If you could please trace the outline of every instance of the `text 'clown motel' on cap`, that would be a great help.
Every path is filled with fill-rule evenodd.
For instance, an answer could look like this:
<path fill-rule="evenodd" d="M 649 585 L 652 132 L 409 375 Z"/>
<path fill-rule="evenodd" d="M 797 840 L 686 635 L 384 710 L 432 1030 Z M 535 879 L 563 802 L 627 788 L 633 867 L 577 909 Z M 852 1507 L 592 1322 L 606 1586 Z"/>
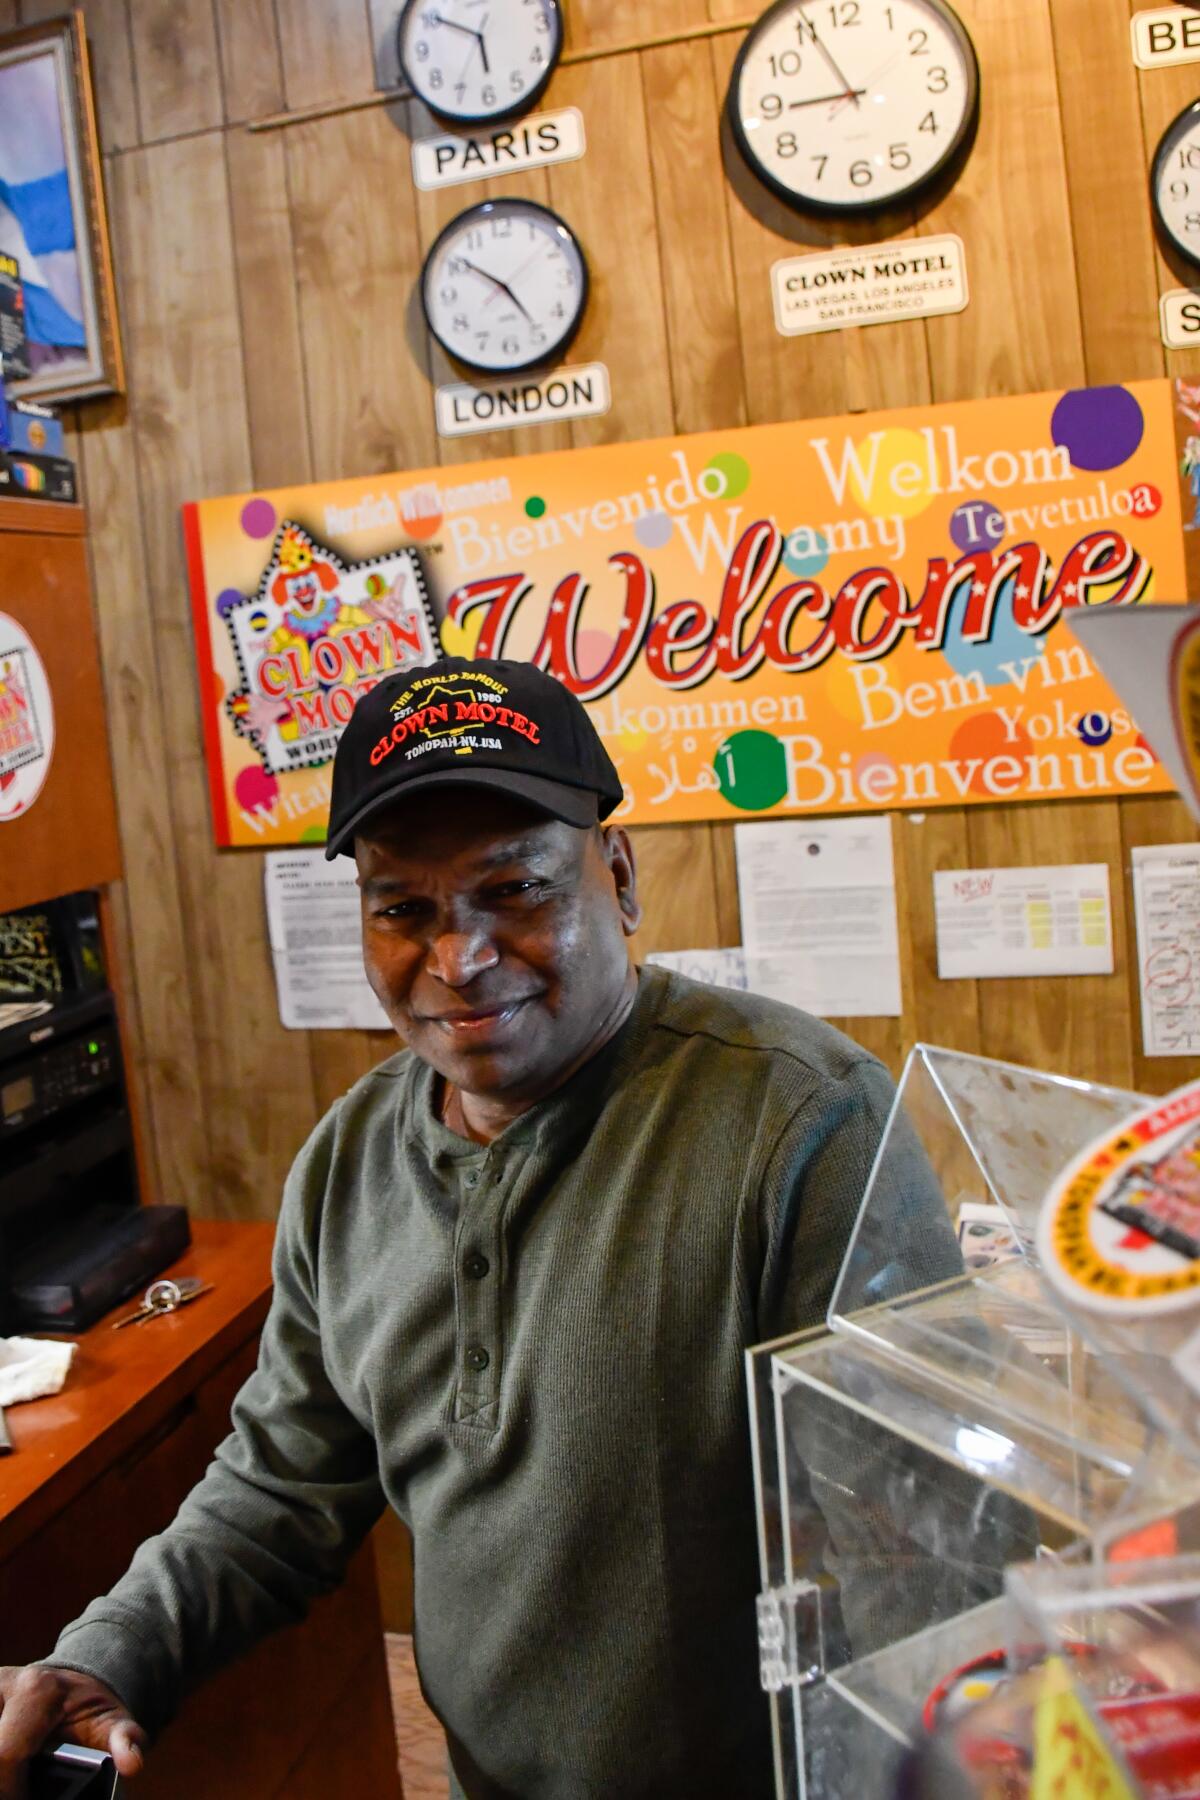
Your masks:
<path fill-rule="evenodd" d="M 358 702 L 341 737 L 335 758 L 326 857 L 353 853 L 355 834 L 371 816 L 419 792 L 457 786 L 492 788 L 524 800 L 543 813 L 583 829 L 609 816 L 624 794 L 617 772 L 582 704 L 563 685 L 528 662 L 448 657 L 384 679 Z"/>

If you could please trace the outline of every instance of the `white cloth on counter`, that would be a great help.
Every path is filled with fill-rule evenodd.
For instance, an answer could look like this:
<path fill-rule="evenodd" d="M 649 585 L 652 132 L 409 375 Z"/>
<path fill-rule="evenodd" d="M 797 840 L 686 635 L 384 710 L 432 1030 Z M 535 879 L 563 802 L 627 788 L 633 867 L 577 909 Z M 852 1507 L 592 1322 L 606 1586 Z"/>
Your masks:
<path fill-rule="evenodd" d="M 63 1387 L 77 1346 L 73 1343 L 17 1337 L 0 1339 L 0 1407 L 55 1394 Z"/>

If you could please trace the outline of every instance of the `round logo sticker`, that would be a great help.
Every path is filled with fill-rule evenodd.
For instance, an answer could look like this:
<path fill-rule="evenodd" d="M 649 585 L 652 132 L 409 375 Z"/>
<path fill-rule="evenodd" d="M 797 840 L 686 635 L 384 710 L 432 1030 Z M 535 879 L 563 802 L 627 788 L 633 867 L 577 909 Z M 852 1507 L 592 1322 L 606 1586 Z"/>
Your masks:
<path fill-rule="evenodd" d="M 0 611 L 0 824 L 21 816 L 35 802 L 49 771 L 54 741 L 54 720 L 50 689 L 43 662 L 24 628 L 12 617 Z"/>
<path fill-rule="evenodd" d="M 1038 1250 L 1043 1271 L 1059 1290 L 1079 1305 L 1111 1315 L 1146 1316 L 1200 1305 L 1200 1082 L 1181 1088 L 1095 1141 L 1060 1175 L 1044 1201 L 1038 1228 Z"/>

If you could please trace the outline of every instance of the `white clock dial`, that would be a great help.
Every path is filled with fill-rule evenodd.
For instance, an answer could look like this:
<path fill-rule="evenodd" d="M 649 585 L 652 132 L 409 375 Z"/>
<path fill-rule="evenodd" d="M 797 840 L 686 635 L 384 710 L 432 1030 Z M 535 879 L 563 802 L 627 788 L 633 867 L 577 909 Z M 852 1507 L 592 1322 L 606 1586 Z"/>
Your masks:
<path fill-rule="evenodd" d="M 1189 105 L 1172 123 L 1162 137 L 1154 161 L 1151 186 L 1153 203 L 1159 225 L 1177 249 L 1192 263 L 1200 263 L 1200 101 Z"/>
<path fill-rule="evenodd" d="M 461 123 L 478 123 L 502 118 L 530 106 L 546 86 L 562 48 L 562 22 L 557 0 L 408 0 L 397 27 L 398 55 L 403 74 L 417 96 L 442 117 Z"/>
<path fill-rule="evenodd" d="M 893 203 L 932 178 L 962 147 L 972 131 L 978 107 L 978 67 L 970 37 L 945 0 L 779 0 L 753 27 L 735 63 L 728 98 L 729 122 L 743 156 L 763 181 L 791 205 L 856 213 Z"/>
<path fill-rule="evenodd" d="M 578 327 L 587 300 L 588 274 L 582 250 L 567 226 L 550 210 L 532 202 L 504 199 L 482 203 L 463 212 L 445 228 L 429 252 L 422 275 L 421 293 L 427 324 L 445 351 L 474 369 L 496 373 L 518 371 L 549 360 L 563 350 Z"/>

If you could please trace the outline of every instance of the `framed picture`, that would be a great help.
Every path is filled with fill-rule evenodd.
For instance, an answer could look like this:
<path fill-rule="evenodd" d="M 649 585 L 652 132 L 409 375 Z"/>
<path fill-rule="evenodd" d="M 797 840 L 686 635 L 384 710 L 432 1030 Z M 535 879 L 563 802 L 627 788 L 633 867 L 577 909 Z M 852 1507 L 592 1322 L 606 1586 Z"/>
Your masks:
<path fill-rule="evenodd" d="M 10 394 L 48 402 L 66 402 L 123 391 L 124 373 L 83 15 L 77 10 L 65 16 L 0 34 L 0 258 L 14 259 L 18 265 L 29 375 L 9 383 Z"/>

